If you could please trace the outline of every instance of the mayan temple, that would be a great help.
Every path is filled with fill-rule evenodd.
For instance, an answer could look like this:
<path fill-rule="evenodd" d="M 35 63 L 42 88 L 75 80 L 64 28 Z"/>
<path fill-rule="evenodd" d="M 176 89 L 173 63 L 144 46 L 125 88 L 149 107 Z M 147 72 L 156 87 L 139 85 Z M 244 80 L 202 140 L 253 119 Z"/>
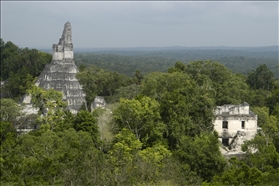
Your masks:
<path fill-rule="evenodd" d="M 51 63 L 46 65 L 45 68 L 38 78 L 35 84 L 40 87 L 46 89 L 50 89 L 52 88 L 59 91 L 63 92 L 63 100 L 68 103 L 68 109 L 73 113 L 77 113 L 85 101 L 85 95 L 80 84 L 76 78 L 76 76 L 78 69 L 74 61 L 74 55 L 72 39 L 72 35 L 71 26 L 70 22 L 66 22 L 64 26 L 63 32 L 58 44 L 53 44 L 52 49 L 53 55 Z M 26 96 L 23 101 L 23 103 L 30 103 L 31 99 L 30 96 Z"/>

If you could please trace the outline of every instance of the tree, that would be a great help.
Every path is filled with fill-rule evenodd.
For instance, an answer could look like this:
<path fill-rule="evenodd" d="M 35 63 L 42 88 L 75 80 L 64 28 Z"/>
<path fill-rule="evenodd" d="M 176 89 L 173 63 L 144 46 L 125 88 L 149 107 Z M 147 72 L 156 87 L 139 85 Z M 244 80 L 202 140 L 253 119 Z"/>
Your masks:
<path fill-rule="evenodd" d="M 16 141 L 17 135 L 16 131 L 14 127 L 10 122 L 1 120 L 0 123 L 0 153 L 0 174 L 1 182 L 3 177 L 9 176 L 9 171 L 5 171 L 7 170 L 5 169 L 6 165 L 12 163 L 8 160 L 10 160 L 10 157 L 11 153 L 16 145 Z"/>
<path fill-rule="evenodd" d="M 248 77 L 247 82 L 252 88 L 257 89 L 271 90 L 272 88 L 272 84 L 274 80 L 273 79 L 274 74 L 273 73 L 266 65 L 267 64 L 261 64 L 263 65 L 259 65 L 256 69 L 249 73 Z"/>
<path fill-rule="evenodd" d="M 113 173 L 114 177 L 113 180 L 115 181 L 114 185 L 126 185 L 135 183 L 135 180 L 133 180 L 134 164 L 135 159 L 136 155 L 141 148 L 142 147 L 142 143 L 136 137 L 129 129 L 125 128 L 123 128 L 115 137 L 115 141 L 111 150 L 109 153 L 111 162 L 115 168 L 114 167 Z"/>
<path fill-rule="evenodd" d="M 121 99 L 120 104 L 118 108 L 114 110 L 113 115 L 116 124 L 121 131 L 123 128 L 127 128 L 130 130 L 136 135 L 137 139 L 141 140 L 145 145 L 150 145 L 155 142 L 161 141 L 163 132 L 166 126 L 160 121 L 160 115 L 159 111 L 160 107 L 159 103 L 153 99 L 148 97 L 144 96 L 136 99 L 130 100 Z"/>
<path fill-rule="evenodd" d="M 127 77 L 118 73 L 114 72 L 110 72 L 103 69 L 98 68 L 92 65 L 91 66 L 78 73 L 76 76 L 79 81 L 83 87 L 84 92 L 85 90 L 87 103 L 89 103 L 93 102 L 96 96 L 101 96 L 105 97 L 107 101 L 113 100 L 113 98 L 112 98 L 116 93 L 116 89 L 117 89 L 122 86 L 126 86 L 130 83 L 130 79 Z"/>
<path fill-rule="evenodd" d="M 239 161 L 234 157 L 229 160 L 230 164 L 230 168 L 227 170 L 221 175 L 216 175 L 214 178 L 213 182 L 210 184 L 204 184 L 205 186 L 208 185 L 215 185 L 219 186 L 224 185 L 258 185 L 264 184 L 263 179 L 264 179 L 264 175 L 261 171 L 254 167 L 250 167 L 243 162 Z"/>
<path fill-rule="evenodd" d="M 149 147 L 138 152 L 138 157 L 136 165 L 140 174 L 143 181 L 149 183 L 156 182 L 160 179 L 164 169 L 165 163 L 164 161 L 172 156 L 172 153 L 164 146 L 160 144 L 156 144 L 151 147 Z"/>
<path fill-rule="evenodd" d="M 136 70 L 135 74 L 136 80 L 136 84 L 139 85 L 140 85 L 142 80 L 144 77 L 141 73 L 141 71 L 137 70 Z"/>
<path fill-rule="evenodd" d="M 120 98 L 127 99 L 133 99 L 140 94 L 140 85 L 135 84 L 131 84 L 131 85 L 123 87 L 124 86 L 122 86 L 117 89 L 116 90 L 117 94 L 116 92 L 115 100 L 119 102 L 120 100 Z"/>
<path fill-rule="evenodd" d="M 246 153 L 249 155 L 246 161 L 248 165 L 252 166 L 257 168 L 263 172 L 269 171 L 271 169 L 275 169 L 279 168 L 279 153 L 276 152 L 276 149 L 271 138 L 269 136 L 263 135 L 256 135 L 255 138 L 249 141 L 244 142 L 244 145 L 242 146 L 242 150 L 247 152 Z"/>
<path fill-rule="evenodd" d="M 37 118 L 38 123 L 42 126 L 40 126 L 41 129 L 46 131 L 51 130 L 51 131 L 59 129 L 61 129 L 62 128 L 57 125 L 61 123 L 61 119 L 62 121 L 65 116 L 65 114 L 67 103 L 62 100 L 63 94 L 62 92 L 53 89 L 45 90 L 35 85 L 31 85 L 33 86 L 28 90 L 28 92 L 31 96 L 31 103 L 32 103 L 34 107 L 39 109 L 38 113 L 40 117 Z"/>
<path fill-rule="evenodd" d="M 1 100 L 0 98 L 1 103 L 0 114 L 1 121 L 5 121 L 10 122 L 15 126 L 17 122 L 17 117 L 23 114 L 21 113 L 22 107 L 17 104 L 13 99 L 8 99 L 2 98 Z"/>
<path fill-rule="evenodd" d="M 252 109 L 258 116 L 258 126 L 262 128 L 264 133 L 267 135 L 271 136 L 275 136 L 278 132 L 279 130 L 279 126 L 277 126 L 277 120 L 275 116 L 271 115 L 269 115 L 269 109 L 268 107 L 264 107 L 260 108 L 258 107 L 253 108 Z"/>
<path fill-rule="evenodd" d="M 271 94 L 268 95 L 270 96 L 267 96 L 266 100 L 267 104 L 266 104 L 269 108 L 270 109 L 270 113 L 272 113 L 276 106 L 277 105 L 279 104 L 279 85 L 278 87 L 274 87 L 272 91 L 271 90 Z"/>
<path fill-rule="evenodd" d="M 3 89 L 9 96 L 11 98 L 18 100 L 24 95 L 32 82 L 42 71 L 44 69 L 45 65 L 51 62 L 52 58 L 50 54 L 36 50 L 37 49 L 30 49 L 26 48 L 22 49 L 17 46 L 9 41 L 6 44 L 1 38 L 1 79 L 6 81 L 5 85 Z"/>
<path fill-rule="evenodd" d="M 217 132 L 211 133 L 207 132 L 193 138 L 187 136 L 183 136 L 179 147 L 177 151 L 175 151 L 175 155 L 179 158 L 180 162 L 185 166 L 189 166 L 190 170 L 197 173 L 203 180 L 209 181 L 216 175 L 220 174 L 225 169 L 226 162 L 219 149 L 219 143 L 218 136 Z"/>
<path fill-rule="evenodd" d="M 216 101 L 216 105 L 231 104 L 237 104 L 246 100 L 243 100 L 246 98 L 248 87 L 243 76 L 234 74 L 227 68 L 223 65 L 217 62 L 215 62 L 208 60 L 210 61 L 197 61 L 188 63 L 186 66 L 185 72 L 190 75 L 190 77 L 194 80 L 199 84 L 204 82 L 205 79 L 210 79 L 210 81 L 207 80 L 214 94 L 213 94 Z"/>
<path fill-rule="evenodd" d="M 90 112 L 83 110 L 82 110 L 78 112 L 76 118 L 74 119 L 73 126 L 74 127 L 76 131 L 81 131 L 88 132 L 92 138 L 93 142 L 97 145 L 99 142 L 99 138 L 100 136 L 97 124 L 97 120 Z"/>
<path fill-rule="evenodd" d="M 202 131 L 213 131 L 213 126 L 212 122 L 214 117 L 212 111 L 214 107 L 214 100 L 210 93 L 210 89 L 207 85 L 201 86 L 199 85 L 186 74 L 181 72 L 167 73 L 154 72 L 146 76 L 142 84 L 141 89 L 142 94 L 154 99 L 160 103 L 160 113 L 162 120 L 167 126 L 164 136 L 168 141 L 170 147 L 173 149 L 180 143 L 180 140 L 184 135 L 191 136 L 199 135 Z"/>
<path fill-rule="evenodd" d="M 174 67 L 169 68 L 168 71 L 169 73 L 178 72 L 185 72 L 186 68 L 186 67 L 183 63 L 179 62 L 176 62 Z"/>
<path fill-rule="evenodd" d="M 77 132 L 72 128 L 70 129 L 56 132 L 50 131 L 43 132 L 38 135 L 28 134 L 19 136 L 17 142 L 10 151 L 6 153 L 1 164 L 1 181 L 6 182 L 17 183 L 23 185 L 36 185 L 40 184 L 45 185 L 54 185 L 59 184 L 70 185 L 71 183 L 77 185 L 85 185 L 93 183 L 97 185 L 102 183 L 109 183 L 109 170 L 104 172 L 106 164 L 103 159 L 102 153 L 94 147 L 94 144 L 89 133 L 81 131 Z"/>

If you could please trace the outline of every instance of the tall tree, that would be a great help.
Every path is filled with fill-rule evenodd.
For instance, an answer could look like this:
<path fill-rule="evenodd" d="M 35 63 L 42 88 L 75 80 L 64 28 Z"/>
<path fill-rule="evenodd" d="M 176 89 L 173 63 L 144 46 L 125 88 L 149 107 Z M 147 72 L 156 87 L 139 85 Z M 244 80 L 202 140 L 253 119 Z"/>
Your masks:
<path fill-rule="evenodd" d="M 84 90 L 86 94 L 86 99 L 88 104 L 89 104 L 94 101 L 95 97 L 97 96 L 101 96 L 105 97 L 107 101 L 110 101 L 115 94 L 117 89 L 122 86 L 126 86 L 130 84 L 130 82 L 129 78 L 125 76 L 115 72 L 110 72 L 103 69 L 98 68 L 93 65 L 82 71 L 77 74 L 77 78 L 82 85 Z"/>
<path fill-rule="evenodd" d="M 224 168 L 225 168 L 226 162 L 219 149 L 219 143 L 218 136 L 217 132 L 212 133 L 206 132 L 200 135 L 193 138 L 186 136 L 182 137 L 179 149 L 175 153 L 175 154 L 183 165 L 190 168 L 191 171 L 195 172 L 202 178 L 207 181 L 210 181 L 214 176 L 219 174 L 223 172 Z"/>
<path fill-rule="evenodd" d="M 273 77 L 274 75 L 272 71 L 265 65 L 267 64 L 261 64 L 263 65 L 259 65 L 256 69 L 249 73 L 248 77 L 247 82 L 252 88 L 257 89 L 271 90 L 272 88 Z"/>
<path fill-rule="evenodd" d="M 171 148 L 176 148 L 180 140 L 183 135 L 193 136 L 198 135 L 203 131 L 213 131 L 213 126 L 212 122 L 214 117 L 212 112 L 214 105 L 214 100 L 208 86 L 200 86 L 186 74 L 181 72 L 167 73 L 154 72 L 145 77 L 141 87 L 142 94 L 150 97 L 158 101 L 160 105 L 160 113 L 162 120 L 166 125 L 167 129 L 164 135 L 167 139 Z"/>
<path fill-rule="evenodd" d="M 6 44 L 1 38 L 1 75 L 0 73 L 1 80 L 7 81 L 2 89 L 8 94 L 10 98 L 19 100 L 21 96 L 25 94 L 30 85 L 35 78 L 40 75 L 46 64 L 50 63 L 52 58 L 50 54 L 36 50 L 37 49 L 30 49 L 26 48 L 22 49 L 17 46 L 9 41 Z"/>
<path fill-rule="evenodd" d="M 245 97 L 247 94 L 248 87 L 243 76 L 234 74 L 227 68 L 223 65 L 217 62 L 215 62 L 208 60 L 210 61 L 197 61 L 188 63 L 186 66 L 185 72 L 191 76 L 191 78 L 199 83 L 204 81 L 204 79 L 210 79 L 212 92 L 214 90 L 214 96 L 217 105 L 230 104 L 238 104 L 244 101 Z"/>
<path fill-rule="evenodd" d="M 99 144 L 100 136 L 97 124 L 97 120 L 93 115 L 93 114 L 87 111 L 83 110 L 82 109 L 79 113 L 78 111 L 76 118 L 74 119 L 73 126 L 77 131 L 82 131 L 87 132 L 91 135 L 93 142 L 97 145 Z"/>
<path fill-rule="evenodd" d="M 165 125 L 159 120 L 161 119 L 159 111 L 160 107 L 159 103 L 155 100 L 145 96 L 130 100 L 121 99 L 119 107 L 115 109 L 113 113 L 114 119 L 120 131 L 123 128 L 127 128 L 133 132 L 136 135 L 137 139 L 141 140 L 144 144 L 149 146 L 153 143 L 157 141 L 157 142 L 162 140 L 162 135 L 165 129 Z"/>
<path fill-rule="evenodd" d="M 65 116 L 65 114 L 67 103 L 62 100 L 63 94 L 62 92 L 53 89 L 47 90 L 45 90 L 35 85 L 32 85 L 28 92 L 31 96 L 31 103 L 32 103 L 34 107 L 39 109 L 38 113 L 40 117 L 36 118 L 39 124 L 41 129 L 44 130 L 48 131 L 49 130 L 54 131 L 52 130 L 62 129 L 59 125 Z"/>

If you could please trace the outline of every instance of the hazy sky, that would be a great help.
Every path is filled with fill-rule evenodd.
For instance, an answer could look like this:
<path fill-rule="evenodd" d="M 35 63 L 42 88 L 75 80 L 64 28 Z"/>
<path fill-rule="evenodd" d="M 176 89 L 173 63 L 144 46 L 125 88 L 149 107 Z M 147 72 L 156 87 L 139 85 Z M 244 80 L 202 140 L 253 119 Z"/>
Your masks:
<path fill-rule="evenodd" d="M 235 2 L 229 1 L 225 2 L 211 1 L 200 2 L 182 1 L 170 2 L 172 1 L 146 1 L 142 2 L 124 1 L 109 1 L 104 2 L 88 1 L 81 2 L 65 1 L 57 2 L 51 1 L 41 2 L 21 2 L 5 2 L 1 1 L 1 37 L 5 41 L 11 41 L 20 47 L 38 47 L 51 48 L 53 43 L 58 43 L 60 37 L 61 37 L 65 22 L 70 21 L 72 27 L 74 47 L 82 48 L 91 47 L 97 48 L 108 47 L 150 47 L 173 46 L 261 46 L 278 45 L 278 25 L 279 19 L 278 8 L 278 2 L 261 2 L 257 1 L 253 2 Z"/>

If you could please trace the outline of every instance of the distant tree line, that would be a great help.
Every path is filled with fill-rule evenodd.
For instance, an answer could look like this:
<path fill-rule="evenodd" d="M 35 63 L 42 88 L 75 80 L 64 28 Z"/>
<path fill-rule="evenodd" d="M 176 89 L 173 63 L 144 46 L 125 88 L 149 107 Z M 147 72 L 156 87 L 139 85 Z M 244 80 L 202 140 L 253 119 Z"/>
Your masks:
<path fill-rule="evenodd" d="M 153 72 L 156 71 L 165 72 L 178 61 L 182 62 L 183 64 L 187 64 L 192 61 L 203 60 L 210 60 L 217 61 L 224 65 L 235 73 L 241 73 L 246 75 L 258 66 L 265 63 L 269 69 L 273 72 L 275 77 L 279 78 L 278 55 L 278 51 L 258 51 L 236 50 L 216 50 L 192 49 L 190 50 L 173 50 L 151 51 L 101 51 L 82 53 L 75 53 L 75 60 L 78 65 L 82 64 L 87 65 L 95 65 L 106 70 L 115 71 L 132 77 L 135 70 L 139 70 L 143 73 Z"/>

